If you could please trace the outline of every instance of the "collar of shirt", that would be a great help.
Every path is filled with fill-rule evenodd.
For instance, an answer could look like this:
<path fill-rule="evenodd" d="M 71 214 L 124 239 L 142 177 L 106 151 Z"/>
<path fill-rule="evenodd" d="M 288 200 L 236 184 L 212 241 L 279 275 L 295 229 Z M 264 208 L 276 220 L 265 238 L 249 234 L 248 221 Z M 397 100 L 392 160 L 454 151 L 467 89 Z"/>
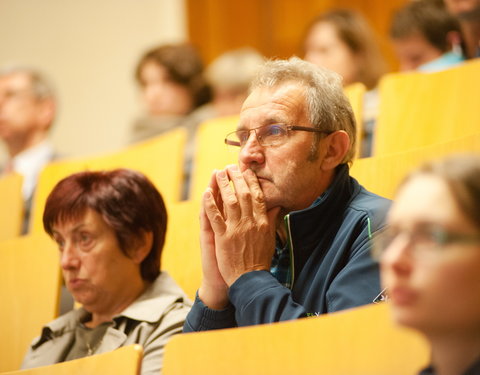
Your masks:
<path fill-rule="evenodd" d="M 12 160 L 13 170 L 24 177 L 24 181 L 22 189 L 24 199 L 27 200 L 31 197 L 35 188 L 38 176 L 42 168 L 52 159 L 54 154 L 52 144 L 47 140 L 45 140 L 40 143 L 26 150 L 15 156 Z"/>

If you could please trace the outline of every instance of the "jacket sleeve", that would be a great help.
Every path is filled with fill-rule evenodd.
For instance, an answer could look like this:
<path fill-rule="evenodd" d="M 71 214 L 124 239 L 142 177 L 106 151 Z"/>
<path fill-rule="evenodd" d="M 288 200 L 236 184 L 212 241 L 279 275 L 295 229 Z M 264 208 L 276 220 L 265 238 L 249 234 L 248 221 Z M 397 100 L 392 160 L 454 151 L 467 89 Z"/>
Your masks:
<path fill-rule="evenodd" d="M 371 245 L 368 236 L 364 236 L 360 244 L 356 246 L 352 249 L 350 257 L 346 266 L 342 268 L 333 280 L 328 288 L 326 295 L 327 307 L 327 312 L 333 312 L 372 303 L 381 291 L 379 276 L 379 270 L 378 263 L 372 259 L 370 252 Z"/>
<path fill-rule="evenodd" d="M 142 344 L 144 353 L 142 361 L 141 371 L 141 375 L 160 375 L 162 369 L 165 346 L 172 336 L 182 332 L 182 328 L 188 309 L 189 308 L 182 303 L 178 303 L 171 307 L 170 311 L 163 317 L 160 323 Z"/>
<path fill-rule="evenodd" d="M 283 286 L 268 271 L 254 271 L 242 275 L 231 287 L 229 293 L 230 302 L 235 306 L 237 325 L 243 326 L 297 319 L 307 316 L 307 311 L 303 306 L 293 300 L 291 290 Z M 315 275 L 311 275 L 312 281 L 312 288 L 324 288 L 326 293 L 326 312 L 333 312 L 372 303 L 380 292 L 380 287 L 378 265 L 370 256 L 370 242 L 369 237 L 366 233 L 358 239 L 347 254 L 350 255 L 339 271 L 324 286 L 320 285 L 315 286 Z"/>
<path fill-rule="evenodd" d="M 235 319 L 235 308 L 230 303 L 224 310 L 216 310 L 208 308 L 199 298 L 197 293 L 194 304 L 193 304 L 192 308 L 188 314 L 183 328 L 183 332 L 190 332 L 210 330 L 226 328 L 232 328 L 237 326 Z"/>
<path fill-rule="evenodd" d="M 271 273 L 267 271 L 253 271 L 245 274 L 238 278 L 230 287 L 229 296 L 231 302 L 235 307 L 235 315 L 238 326 L 243 326 L 275 322 L 300 318 L 306 316 L 305 308 L 292 300 L 291 290 L 281 285 Z"/>

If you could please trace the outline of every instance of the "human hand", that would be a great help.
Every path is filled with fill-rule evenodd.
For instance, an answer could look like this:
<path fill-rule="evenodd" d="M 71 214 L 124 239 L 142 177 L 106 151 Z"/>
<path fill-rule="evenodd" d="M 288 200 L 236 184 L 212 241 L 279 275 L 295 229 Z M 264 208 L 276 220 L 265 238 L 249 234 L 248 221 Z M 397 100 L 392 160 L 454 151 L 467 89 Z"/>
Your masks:
<path fill-rule="evenodd" d="M 228 287 L 219 271 L 215 251 L 215 243 L 214 234 L 209 221 L 205 212 L 205 197 L 202 203 L 200 214 L 200 235 L 201 257 L 203 276 L 201 285 L 198 292 L 200 298 L 205 305 L 212 309 L 220 310 L 227 306 L 228 302 Z M 211 181 L 206 193 L 204 195 L 208 194 L 213 197 L 218 196 L 219 192 L 216 183 L 216 170 L 212 175 Z M 217 199 L 216 200 L 221 207 L 221 201 Z"/>
<path fill-rule="evenodd" d="M 264 195 L 257 178 L 253 171 L 247 169 L 242 175 L 237 166 L 230 166 L 225 170 L 217 172 L 216 179 L 219 194 L 216 198 L 213 191 L 206 191 L 203 203 L 207 217 L 214 234 L 215 252 L 218 270 L 228 286 L 234 283 L 242 274 L 256 270 L 269 270 L 275 246 L 275 220 L 280 210 L 279 206 L 267 212 Z M 233 190 L 230 184 L 231 180 L 233 184 Z"/>

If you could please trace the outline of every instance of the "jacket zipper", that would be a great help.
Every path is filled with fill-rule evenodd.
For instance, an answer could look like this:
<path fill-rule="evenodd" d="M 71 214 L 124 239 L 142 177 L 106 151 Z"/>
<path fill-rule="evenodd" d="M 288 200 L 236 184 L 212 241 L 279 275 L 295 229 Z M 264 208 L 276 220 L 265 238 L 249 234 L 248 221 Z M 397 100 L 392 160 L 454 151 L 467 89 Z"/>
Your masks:
<path fill-rule="evenodd" d="M 289 249 L 290 261 L 291 276 L 290 289 L 293 289 L 293 287 L 295 279 L 295 275 L 294 258 L 293 245 L 291 239 L 290 219 L 290 215 L 288 213 L 284 218 L 285 225 L 287 230 L 287 245 Z"/>

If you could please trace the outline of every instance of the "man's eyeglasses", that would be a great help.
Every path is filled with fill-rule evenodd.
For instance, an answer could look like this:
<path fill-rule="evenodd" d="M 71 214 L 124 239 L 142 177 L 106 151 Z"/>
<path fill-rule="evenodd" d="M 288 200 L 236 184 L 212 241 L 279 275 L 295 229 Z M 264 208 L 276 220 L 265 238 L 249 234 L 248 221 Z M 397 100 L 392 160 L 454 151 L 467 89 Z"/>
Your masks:
<path fill-rule="evenodd" d="M 282 124 L 271 124 L 256 128 L 246 130 L 238 130 L 227 135 L 225 139 L 225 143 L 227 146 L 240 147 L 240 148 L 244 147 L 248 140 L 252 131 L 255 131 L 256 138 L 260 145 L 268 147 L 271 146 L 280 146 L 286 142 L 290 131 L 303 131 L 327 134 L 333 133 L 310 127 L 297 126 L 293 126 Z"/>
<path fill-rule="evenodd" d="M 380 260 L 385 251 L 394 243 L 398 241 L 402 241 L 403 246 L 408 246 L 414 256 L 422 257 L 426 255 L 444 250 L 447 246 L 455 244 L 480 245 L 480 233 L 472 234 L 467 234 L 451 232 L 436 226 L 427 226 L 429 227 L 420 228 L 414 231 L 405 231 L 390 227 L 383 230 L 374 235 L 373 240 L 373 244 L 372 255 L 376 260 Z"/>

